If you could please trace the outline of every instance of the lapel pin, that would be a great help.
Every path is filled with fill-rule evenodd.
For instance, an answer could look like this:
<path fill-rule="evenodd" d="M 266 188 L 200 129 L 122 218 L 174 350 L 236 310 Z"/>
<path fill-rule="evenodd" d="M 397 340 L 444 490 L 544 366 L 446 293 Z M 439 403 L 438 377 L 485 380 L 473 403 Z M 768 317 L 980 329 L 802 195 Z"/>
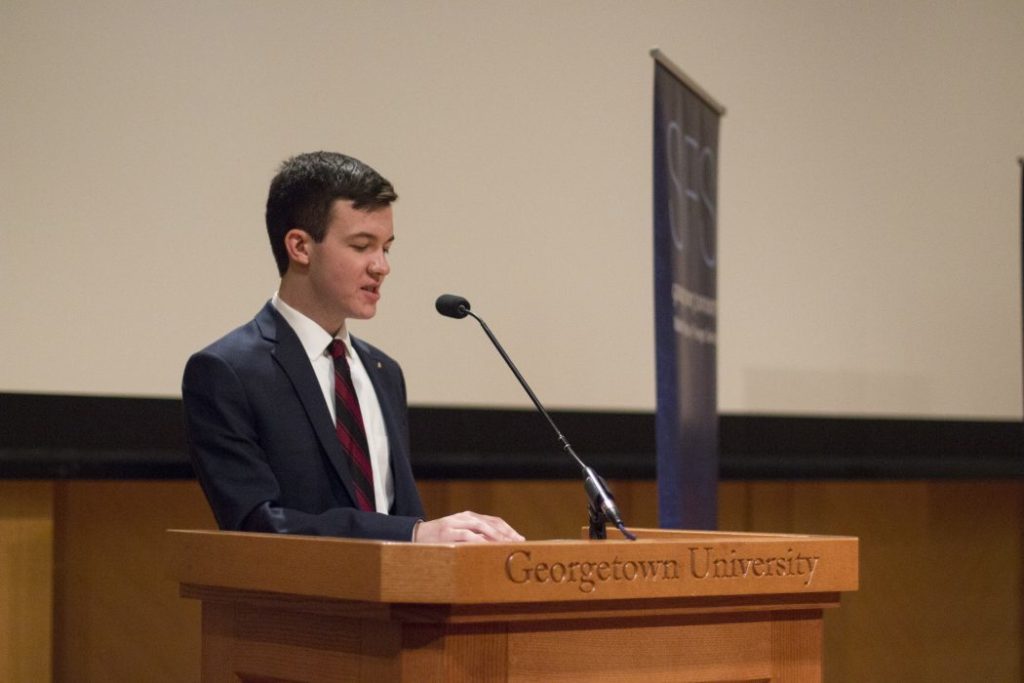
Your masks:
<path fill-rule="evenodd" d="M 376 364 L 378 369 L 381 369 L 382 367 L 381 361 L 380 363 L 378 360 Z"/>

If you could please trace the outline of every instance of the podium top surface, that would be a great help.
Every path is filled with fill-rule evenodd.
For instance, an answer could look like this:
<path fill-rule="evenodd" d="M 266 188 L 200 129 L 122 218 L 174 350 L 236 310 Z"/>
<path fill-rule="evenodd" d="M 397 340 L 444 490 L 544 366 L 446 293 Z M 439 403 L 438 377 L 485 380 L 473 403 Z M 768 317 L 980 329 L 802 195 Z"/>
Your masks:
<path fill-rule="evenodd" d="M 858 539 L 854 537 L 655 530 L 636 530 L 640 540 L 570 540 L 472 544 L 422 544 L 254 533 L 172 530 L 168 532 L 168 576 L 185 586 L 364 602 L 426 604 L 517 603 L 743 595 L 816 594 L 857 590 L 858 584 Z"/>

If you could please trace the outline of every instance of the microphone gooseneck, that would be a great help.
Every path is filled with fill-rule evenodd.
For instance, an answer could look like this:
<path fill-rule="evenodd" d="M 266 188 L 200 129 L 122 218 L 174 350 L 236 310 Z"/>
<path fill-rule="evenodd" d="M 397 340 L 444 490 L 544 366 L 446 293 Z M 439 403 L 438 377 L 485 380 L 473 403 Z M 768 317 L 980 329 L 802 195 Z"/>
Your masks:
<path fill-rule="evenodd" d="M 470 316 L 476 320 L 528 395 L 540 414 L 545 418 L 555 433 L 565 452 L 569 454 L 581 468 L 585 488 L 590 504 L 590 538 L 605 538 L 604 520 L 612 522 L 627 539 L 636 540 L 635 536 L 625 526 L 611 493 L 603 479 L 578 456 L 530 387 L 485 321 L 471 311 L 469 301 L 461 296 L 450 294 L 443 294 L 436 299 L 435 306 L 438 312 L 444 316 L 460 319 Z"/>

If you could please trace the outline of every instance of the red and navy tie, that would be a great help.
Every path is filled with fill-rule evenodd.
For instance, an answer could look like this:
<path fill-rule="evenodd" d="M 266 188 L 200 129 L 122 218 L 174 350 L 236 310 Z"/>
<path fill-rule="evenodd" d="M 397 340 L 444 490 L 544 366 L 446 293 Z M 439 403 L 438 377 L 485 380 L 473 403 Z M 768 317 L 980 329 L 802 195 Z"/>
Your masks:
<path fill-rule="evenodd" d="M 346 355 L 346 348 L 344 342 L 335 338 L 327 349 L 334 360 L 335 380 L 336 431 L 343 450 L 350 456 L 358 509 L 366 511 L 376 511 L 372 467 L 365 430 Z"/>

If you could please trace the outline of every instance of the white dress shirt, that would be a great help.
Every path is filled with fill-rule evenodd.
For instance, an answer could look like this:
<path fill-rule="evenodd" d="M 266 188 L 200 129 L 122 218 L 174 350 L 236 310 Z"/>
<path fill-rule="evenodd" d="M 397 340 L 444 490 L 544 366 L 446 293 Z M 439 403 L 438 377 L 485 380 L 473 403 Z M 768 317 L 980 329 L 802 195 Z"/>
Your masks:
<path fill-rule="evenodd" d="M 364 424 L 373 472 L 376 511 L 387 514 L 394 499 L 394 486 L 389 464 L 389 447 L 385 424 L 378 399 L 368 374 L 358 354 L 354 352 L 347 329 L 343 328 L 336 337 L 344 342 L 352 379 Z M 336 410 L 334 398 L 334 363 L 327 349 L 334 338 L 317 323 L 285 302 L 275 293 L 271 300 L 273 306 L 289 324 L 298 337 L 309 359 L 322 391 L 332 419 L 336 421 Z"/>

